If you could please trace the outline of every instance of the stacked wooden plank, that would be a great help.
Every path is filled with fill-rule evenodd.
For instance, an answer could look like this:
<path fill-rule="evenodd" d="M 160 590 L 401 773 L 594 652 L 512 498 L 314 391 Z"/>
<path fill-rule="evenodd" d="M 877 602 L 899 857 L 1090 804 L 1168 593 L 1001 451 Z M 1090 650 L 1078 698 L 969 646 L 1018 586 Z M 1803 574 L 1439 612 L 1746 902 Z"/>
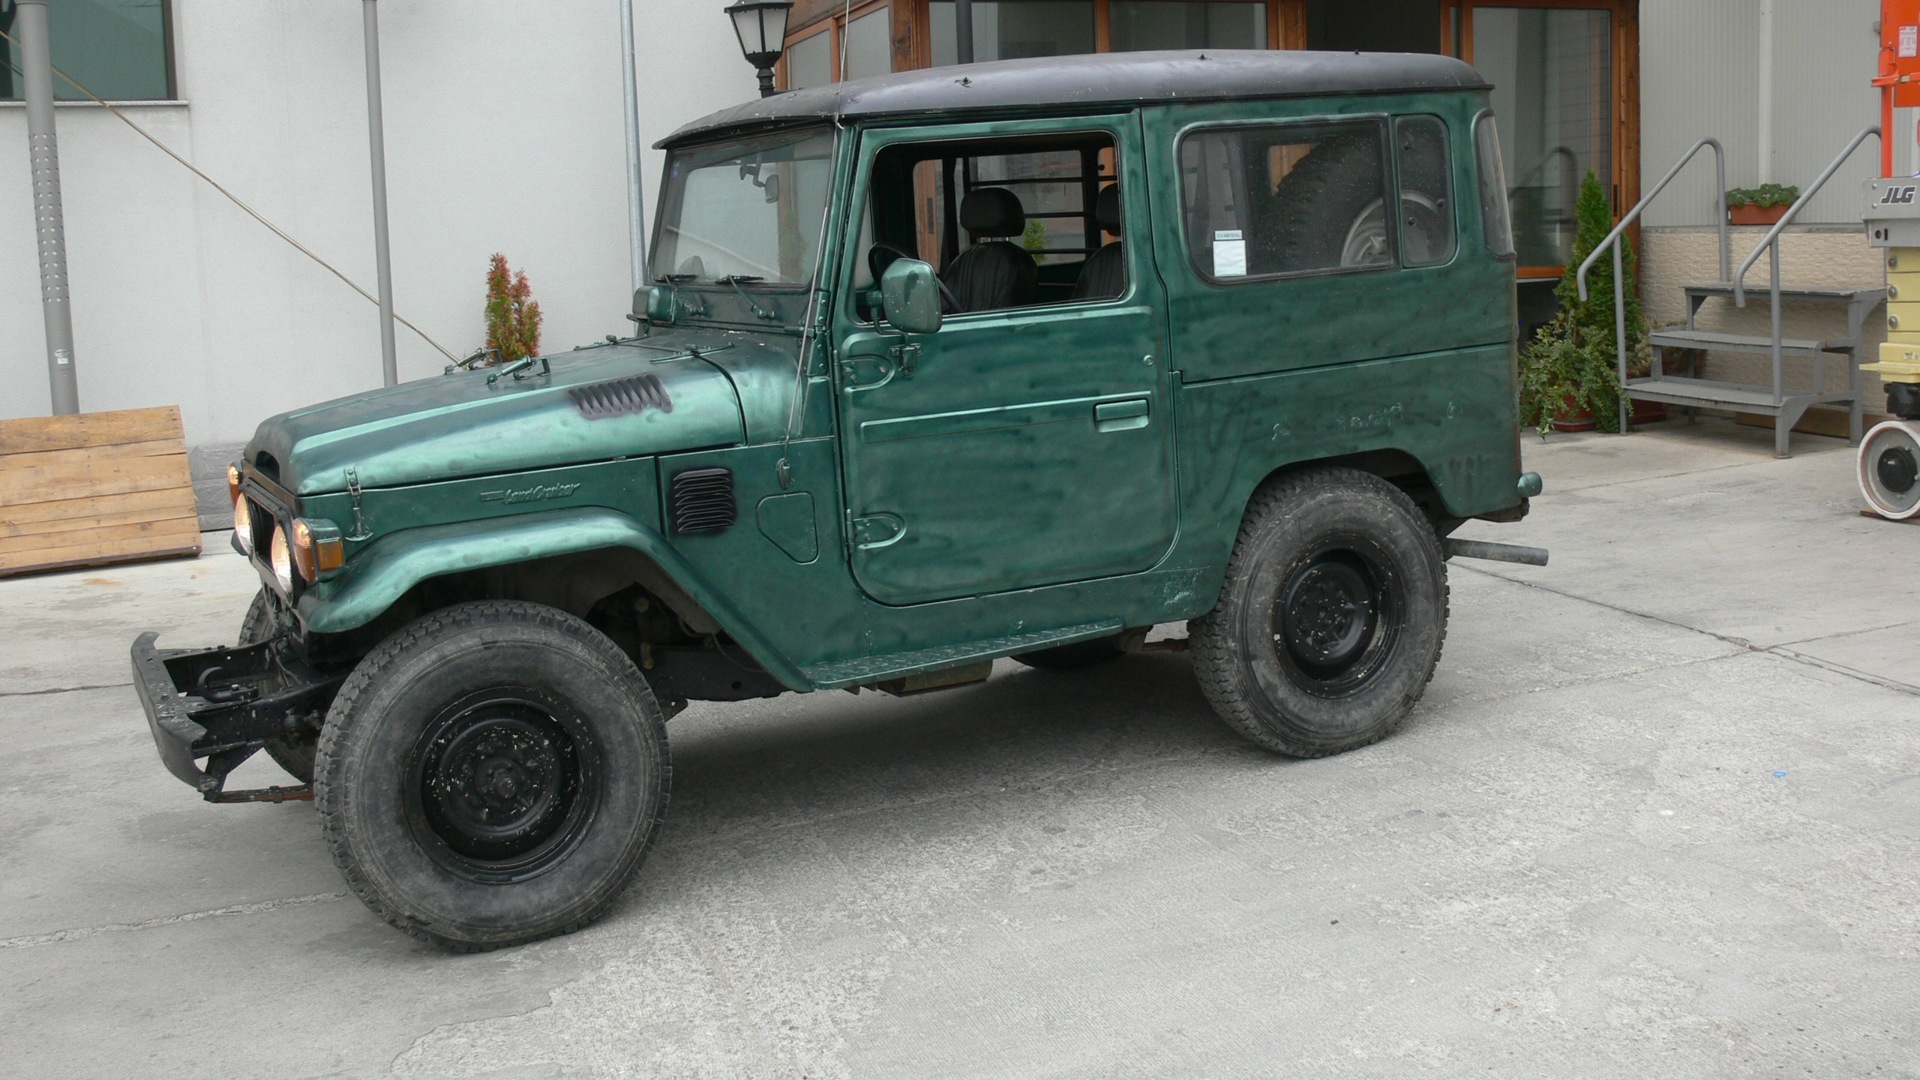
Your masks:
<path fill-rule="evenodd" d="M 200 553 L 200 537 L 179 409 L 170 407 L 0 421 L 0 576 L 29 571 Z"/>

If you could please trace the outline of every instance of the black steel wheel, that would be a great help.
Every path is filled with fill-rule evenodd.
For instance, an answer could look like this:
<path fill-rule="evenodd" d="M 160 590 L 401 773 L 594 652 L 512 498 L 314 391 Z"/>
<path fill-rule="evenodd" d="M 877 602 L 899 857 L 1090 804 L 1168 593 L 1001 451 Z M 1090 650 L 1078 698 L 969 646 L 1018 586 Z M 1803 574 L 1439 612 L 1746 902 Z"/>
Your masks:
<path fill-rule="evenodd" d="M 580 619 L 540 605 L 492 600 L 442 609 L 398 631 L 362 660 L 336 697 L 320 736 L 315 793 L 327 841 L 351 888 L 375 913 L 409 934 L 455 950 L 478 951 L 531 941 L 580 928 L 606 910 L 634 876 L 662 821 L 670 778 L 663 715 L 644 679 L 614 643 Z"/>
<path fill-rule="evenodd" d="M 318 732 L 304 730 L 266 740 L 264 748 L 269 757 L 300 782 L 313 783 Z M 239 634 L 239 644 L 248 645 L 267 640 L 277 630 L 275 608 L 263 586 L 256 594 L 243 619 Z"/>
<path fill-rule="evenodd" d="M 1203 691 L 1227 724 L 1266 749 L 1299 757 L 1325 756 L 1372 743 L 1388 735 L 1410 711 L 1437 667 L 1448 611 L 1445 563 L 1435 531 L 1404 492 L 1377 477 L 1350 469 L 1320 468 L 1285 476 L 1256 492 L 1248 507 L 1215 610 L 1190 624 L 1193 661 Z"/>
<path fill-rule="evenodd" d="M 507 883 L 537 875 L 571 852 L 598 804 L 603 779 L 590 729 L 566 702 L 531 687 L 496 687 L 479 690 L 452 703 L 422 731 L 409 757 L 405 791 L 408 821 L 415 838 L 435 861 L 452 873 L 478 882 Z"/>
<path fill-rule="evenodd" d="M 1370 538 L 1356 535 L 1330 537 L 1302 553 L 1285 572 L 1269 616 L 1276 656 L 1294 684 L 1314 696 L 1333 699 L 1351 695 L 1367 685 L 1392 654 L 1401 630 L 1402 591 L 1387 565 L 1391 558 Z"/>

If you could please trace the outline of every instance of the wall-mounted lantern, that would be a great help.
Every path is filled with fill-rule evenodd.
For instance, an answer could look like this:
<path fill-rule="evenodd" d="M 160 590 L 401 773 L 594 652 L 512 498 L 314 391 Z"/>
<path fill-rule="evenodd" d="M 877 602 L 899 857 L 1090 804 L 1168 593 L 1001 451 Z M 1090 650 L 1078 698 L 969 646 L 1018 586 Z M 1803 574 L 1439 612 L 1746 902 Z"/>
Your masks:
<path fill-rule="evenodd" d="M 762 98 L 774 94 L 774 68 L 783 52 L 787 23 L 794 0 L 738 0 L 725 9 L 731 18 L 745 59 L 756 68 Z"/>

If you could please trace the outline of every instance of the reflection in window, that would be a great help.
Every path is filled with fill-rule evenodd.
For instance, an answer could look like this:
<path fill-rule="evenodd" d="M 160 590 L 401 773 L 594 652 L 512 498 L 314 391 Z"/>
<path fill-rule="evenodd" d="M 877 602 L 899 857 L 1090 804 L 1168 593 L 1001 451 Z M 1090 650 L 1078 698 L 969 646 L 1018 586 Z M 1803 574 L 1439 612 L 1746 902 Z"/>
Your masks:
<path fill-rule="evenodd" d="M 1523 9 L 1476 6 L 1472 11 L 1474 64 L 1493 85 L 1492 104 L 1500 118 L 1501 152 L 1509 169 L 1514 241 L 1522 267 L 1564 266 L 1571 252 L 1575 229 L 1574 205 L 1582 176 L 1591 168 L 1606 183 L 1612 178 L 1611 48 L 1609 11 L 1567 8 Z"/>
<path fill-rule="evenodd" d="M 892 69 L 892 56 L 890 26 L 888 9 L 884 7 L 849 22 L 845 28 L 845 45 L 842 78 L 848 80 L 889 73 Z"/>
<path fill-rule="evenodd" d="M 47 6 L 52 65 L 106 100 L 166 100 L 172 97 L 168 43 L 168 0 L 59 0 Z M 18 48 L 0 41 L 0 100 L 21 100 L 25 89 L 16 73 L 22 62 Z M 56 76 L 53 81 L 54 96 L 61 100 L 86 100 L 86 96 Z M 0 3 L 0 30 L 14 36 L 15 9 L 11 3 Z"/>
<path fill-rule="evenodd" d="M 1090 0 L 976 0 L 972 5 L 974 32 L 974 61 L 1095 53 L 1094 5 Z M 931 0 L 929 11 L 933 64 L 937 66 L 957 64 L 955 8 L 951 0 Z"/>
<path fill-rule="evenodd" d="M 799 135 L 785 133 L 672 151 L 668 160 L 656 240 L 651 258 L 653 276 L 686 275 L 690 280 L 709 281 L 732 275 L 773 283 L 804 283 L 812 278 L 823 210 L 829 193 L 833 139 L 831 132 L 812 131 Z"/>
<path fill-rule="evenodd" d="M 1183 138 L 1179 149 L 1183 218 L 1191 257 L 1197 269 L 1216 279 L 1392 265 L 1392 229 L 1384 214 L 1386 185 L 1381 123 L 1367 122 L 1206 130 Z"/>
<path fill-rule="evenodd" d="M 1223 2 L 1187 3 L 1174 0 L 1112 0 L 1110 7 L 1110 42 L 1112 51 L 1206 48 L 1263 49 L 1267 44 L 1266 4 L 1254 2 Z"/>
<path fill-rule="evenodd" d="M 791 44 L 785 52 L 786 76 L 786 89 L 801 89 L 829 84 L 832 80 L 831 67 L 831 31 L 812 34 Z"/>

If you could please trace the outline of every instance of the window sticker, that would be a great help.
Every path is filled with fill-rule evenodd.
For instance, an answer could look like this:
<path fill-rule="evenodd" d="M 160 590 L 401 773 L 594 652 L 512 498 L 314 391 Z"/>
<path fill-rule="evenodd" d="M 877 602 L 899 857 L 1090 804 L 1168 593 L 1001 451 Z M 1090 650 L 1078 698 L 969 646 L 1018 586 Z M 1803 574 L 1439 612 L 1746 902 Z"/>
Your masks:
<path fill-rule="evenodd" d="M 1247 272 L 1246 251 L 1242 230 L 1216 230 L 1213 235 L 1213 274 L 1217 277 L 1230 277 L 1245 276 Z"/>

